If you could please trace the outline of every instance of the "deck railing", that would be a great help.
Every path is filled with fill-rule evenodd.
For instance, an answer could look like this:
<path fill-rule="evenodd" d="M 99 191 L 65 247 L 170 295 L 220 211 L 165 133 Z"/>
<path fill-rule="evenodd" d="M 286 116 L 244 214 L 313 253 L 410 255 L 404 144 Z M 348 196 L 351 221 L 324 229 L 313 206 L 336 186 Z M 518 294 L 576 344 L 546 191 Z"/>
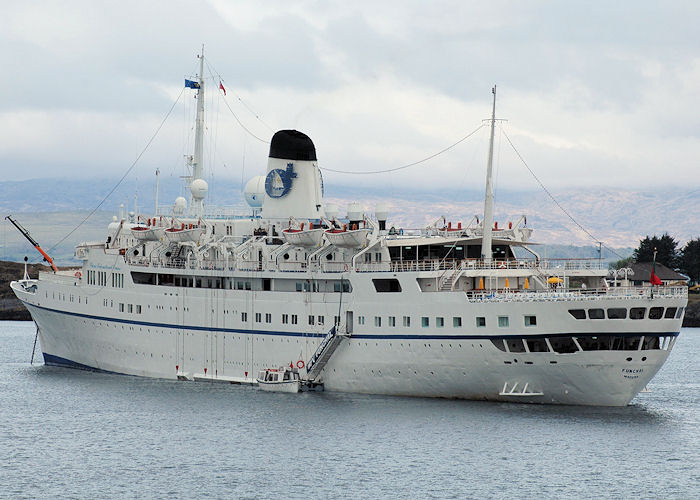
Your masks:
<path fill-rule="evenodd" d="M 580 270 L 607 270 L 607 264 L 597 259 L 508 259 L 504 260 L 494 259 L 488 262 L 481 259 L 428 259 L 430 260 L 391 261 L 391 272 L 414 271 L 463 270 L 517 269 L 534 269 L 555 274 L 561 274 L 567 271 Z M 359 268 L 367 264 L 359 264 Z"/>
<path fill-rule="evenodd" d="M 352 270 L 359 272 L 401 272 L 461 270 L 467 271 L 490 270 L 532 270 L 539 274 L 558 276 L 564 275 L 568 272 L 581 270 L 588 271 L 598 271 L 607 269 L 606 263 L 597 259 L 554 259 L 526 260 L 522 259 L 494 260 L 487 262 L 481 259 L 426 259 L 422 260 L 408 260 L 385 262 L 358 262 L 353 269 L 351 262 L 312 262 L 310 266 L 306 261 L 287 261 L 279 260 L 277 270 L 283 272 L 320 271 L 334 273 L 346 272 Z M 126 262 L 132 265 L 148 267 L 184 269 L 260 271 L 269 267 L 259 261 L 237 260 L 203 260 L 198 263 L 193 260 L 187 262 L 181 259 L 162 259 L 132 256 L 126 256 Z"/>
<path fill-rule="evenodd" d="M 474 302 L 485 301 L 508 302 L 568 301 L 572 301 L 627 298 L 633 300 L 647 300 L 654 297 L 687 297 L 687 287 L 619 287 L 602 289 L 570 290 L 562 289 L 548 290 L 516 291 L 504 290 L 464 291 L 468 300 Z"/>

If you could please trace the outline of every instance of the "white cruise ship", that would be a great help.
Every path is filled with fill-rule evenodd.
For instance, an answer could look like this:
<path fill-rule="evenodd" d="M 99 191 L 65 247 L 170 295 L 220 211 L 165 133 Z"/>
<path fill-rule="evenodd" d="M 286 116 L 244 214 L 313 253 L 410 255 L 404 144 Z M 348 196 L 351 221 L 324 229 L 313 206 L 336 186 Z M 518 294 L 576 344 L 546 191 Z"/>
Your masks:
<path fill-rule="evenodd" d="M 119 214 L 110 225 L 104 241 L 82 243 L 74 252 L 83 265 L 77 270 L 40 273 L 39 278 L 14 281 L 10 286 L 34 317 L 45 364 L 149 377 L 253 383 L 260 370 L 293 364 L 304 378 L 329 390 L 379 394 L 585 405 L 626 405 L 645 387 L 667 359 L 680 330 L 688 293 L 685 287 L 608 288 L 606 266 L 599 260 L 546 260 L 528 246 L 531 233 L 525 219 L 499 224 L 494 221 L 491 176 L 495 114 L 495 88 L 483 217 L 464 224 L 441 221 L 412 232 L 386 227 L 387 207 L 377 206 L 372 218 L 353 202 L 342 218 L 337 207 L 324 203 L 322 181 L 313 141 L 300 131 L 282 130 L 272 136 L 266 175 L 251 179 L 245 190 L 251 213 L 235 216 L 204 207 L 208 187 L 203 178 L 203 56 L 198 85 L 196 141 L 190 183 L 191 201 L 178 197 L 169 213 L 147 215 Z"/>

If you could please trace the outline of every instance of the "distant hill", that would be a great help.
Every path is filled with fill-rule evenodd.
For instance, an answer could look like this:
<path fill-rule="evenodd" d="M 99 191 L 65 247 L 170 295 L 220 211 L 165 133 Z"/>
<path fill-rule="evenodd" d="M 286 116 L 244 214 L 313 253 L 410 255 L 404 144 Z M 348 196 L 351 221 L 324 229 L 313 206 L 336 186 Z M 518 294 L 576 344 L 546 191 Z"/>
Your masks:
<path fill-rule="evenodd" d="M 594 238 L 578 227 L 542 191 L 496 191 L 496 219 L 503 225 L 526 214 L 529 226 L 534 228 L 533 240 L 547 245 L 538 251 L 550 257 L 597 257 L 597 239 L 617 251 L 602 255 L 607 260 L 628 256 L 644 236 L 667 232 L 682 244 L 687 240 L 700 236 L 700 189 L 639 191 L 610 188 L 567 189 L 553 193 L 557 200 Z M 117 183 L 116 179 L 81 179 L 77 180 L 39 179 L 30 181 L 0 182 L 0 213 L 15 214 L 45 248 L 49 248 L 74 228 L 90 210 L 94 209 Z M 383 185 L 373 188 L 334 185 L 326 188 L 326 200 L 339 205 L 342 215 L 348 202 L 357 201 L 371 214 L 379 201 L 390 205 L 389 225 L 407 228 L 423 227 L 444 215 L 449 221 L 466 223 L 472 216 L 483 212 L 483 194 L 480 190 L 424 192 Z M 155 192 L 155 178 L 144 181 L 126 180 L 106 201 L 97 213 L 54 251 L 59 262 L 70 262 L 74 245 L 80 241 L 104 239 L 106 226 L 121 204 L 133 211 L 135 203 L 146 213 L 153 211 Z M 248 211 L 241 195 L 241 182 L 223 178 L 210 181 L 209 204 L 237 207 L 243 213 Z M 3 219 L 0 258 L 16 260 L 33 251 Z M 161 176 L 159 200 L 162 207 L 171 204 L 177 195 L 187 195 L 178 178 Z"/>

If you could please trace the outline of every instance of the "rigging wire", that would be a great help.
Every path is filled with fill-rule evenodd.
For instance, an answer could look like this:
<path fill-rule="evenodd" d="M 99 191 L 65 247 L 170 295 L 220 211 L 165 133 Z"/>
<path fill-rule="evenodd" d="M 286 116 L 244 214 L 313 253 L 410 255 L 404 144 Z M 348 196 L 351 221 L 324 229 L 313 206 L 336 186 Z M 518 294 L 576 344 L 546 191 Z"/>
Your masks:
<path fill-rule="evenodd" d="M 130 173 L 155 139 L 183 94 L 185 87 L 183 87 L 180 93 L 151 137 L 143 149 L 136 158 L 117 183 L 113 187 L 110 191 L 97 205 L 81 222 L 48 250 L 47 253 L 54 249 L 64 241 L 86 222 L 105 202 L 116 190 Z"/>
<path fill-rule="evenodd" d="M 239 125 L 251 136 L 261 142 L 265 144 L 269 144 L 269 142 L 257 136 L 244 125 L 233 110 L 226 99 L 224 97 L 223 101 Z"/>
<path fill-rule="evenodd" d="M 259 137 L 246 127 L 239 118 L 233 110 L 229 104 L 225 96 L 224 95 L 223 101 L 239 125 L 250 135 L 259 141 L 265 144 L 269 144 L 269 142 Z M 260 117 L 251 110 L 248 106 L 243 103 L 242 99 L 236 95 L 236 96 L 253 115 L 262 123 L 269 129 L 272 131 L 272 129 L 260 119 Z M 205 58 L 205 64 L 206 64 L 212 78 L 213 80 L 215 76 L 214 73 L 216 73 L 211 65 L 210 65 Z M 223 79 L 218 74 L 220 83 L 223 83 Z M 220 88 L 216 89 L 221 92 Z"/>
<path fill-rule="evenodd" d="M 274 129 L 269 126 L 259 115 L 259 114 L 252 109 L 235 91 L 236 90 L 231 89 L 231 91 L 234 95 L 249 112 L 269 130 L 274 133 Z M 216 74 L 220 83 L 226 82 L 221 76 L 209 62 L 208 59 L 205 59 L 205 63 L 209 71 L 213 78 Z"/>
<path fill-rule="evenodd" d="M 542 189 L 549 197 L 552 201 L 574 224 L 594 241 L 601 244 L 601 245 L 620 259 L 624 257 L 611 248 L 604 244 L 597 238 L 593 235 L 575 219 L 552 194 L 545 186 L 530 167 L 510 139 L 508 135 L 502 127 L 500 127 L 505 138 L 520 160 Z"/>
<path fill-rule="evenodd" d="M 397 171 L 404 169 L 423 163 L 436 157 L 452 149 L 473 135 L 482 128 L 485 126 L 482 124 L 471 132 L 454 143 L 431 155 L 418 161 L 401 166 L 387 169 L 372 171 L 350 171 L 338 170 L 325 167 L 318 167 L 322 170 L 330 172 L 346 174 L 361 175 L 377 174 Z"/>

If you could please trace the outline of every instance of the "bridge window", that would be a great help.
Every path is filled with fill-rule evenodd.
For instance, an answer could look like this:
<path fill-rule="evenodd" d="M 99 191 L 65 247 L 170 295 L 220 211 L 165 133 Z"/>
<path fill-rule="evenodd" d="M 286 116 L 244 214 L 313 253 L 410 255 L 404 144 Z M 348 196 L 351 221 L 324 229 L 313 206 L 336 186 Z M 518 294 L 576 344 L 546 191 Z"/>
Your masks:
<path fill-rule="evenodd" d="M 604 310 L 602 309 L 597 308 L 593 309 L 589 309 L 588 311 L 589 319 L 604 319 L 605 317 Z"/>
<path fill-rule="evenodd" d="M 644 319 L 646 312 L 646 308 L 642 307 L 634 307 L 630 309 L 630 316 L 629 314 L 630 319 Z"/>
<path fill-rule="evenodd" d="M 492 344 L 501 351 L 503 352 L 507 352 L 507 351 L 504 344 L 504 340 L 500 339 L 491 339 Z"/>
<path fill-rule="evenodd" d="M 645 336 L 643 341 L 642 350 L 655 350 L 661 349 L 661 345 L 660 338 L 656 336 L 648 337 L 650 336 Z"/>
<path fill-rule="evenodd" d="M 557 353 L 561 354 L 565 354 L 574 353 L 578 351 L 576 344 L 571 337 L 557 337 L 549 340 L 553 350 Z"/>
<path fill-rule="evenodd" d="M 674 307 L 671 307 L 667 308 L 665 313 L 664 318 L 668 319 L 672 319 L 675 317 L 676 313 L 676 308 Z"/>
<path fill-rule="evenodd" d="M 530 352 L 549 352 L 549 349 L 545 339 L 526 339 L 527 346 Z"/>
<path fill-rule="evenodd" d="M 607 314 L 609 319 L 626 319 L 627 315 L 627 309 L 623 308 L 608 308 L 607 310 Z"/>
<path fill-rule="evenodd" d="M 575 319 L 579 320 L 586 319 L 586 315 L 585 310 L 581 309 L 571 309 L 568 311 L 570 315 L 572 315 Z"/>
<path fill-rule="evenodd" d="M 509 352 L 516 352 L 518 353 L 525 352 L 525 348 L 522 339 L 507 339 L 506 342 Z"/>

